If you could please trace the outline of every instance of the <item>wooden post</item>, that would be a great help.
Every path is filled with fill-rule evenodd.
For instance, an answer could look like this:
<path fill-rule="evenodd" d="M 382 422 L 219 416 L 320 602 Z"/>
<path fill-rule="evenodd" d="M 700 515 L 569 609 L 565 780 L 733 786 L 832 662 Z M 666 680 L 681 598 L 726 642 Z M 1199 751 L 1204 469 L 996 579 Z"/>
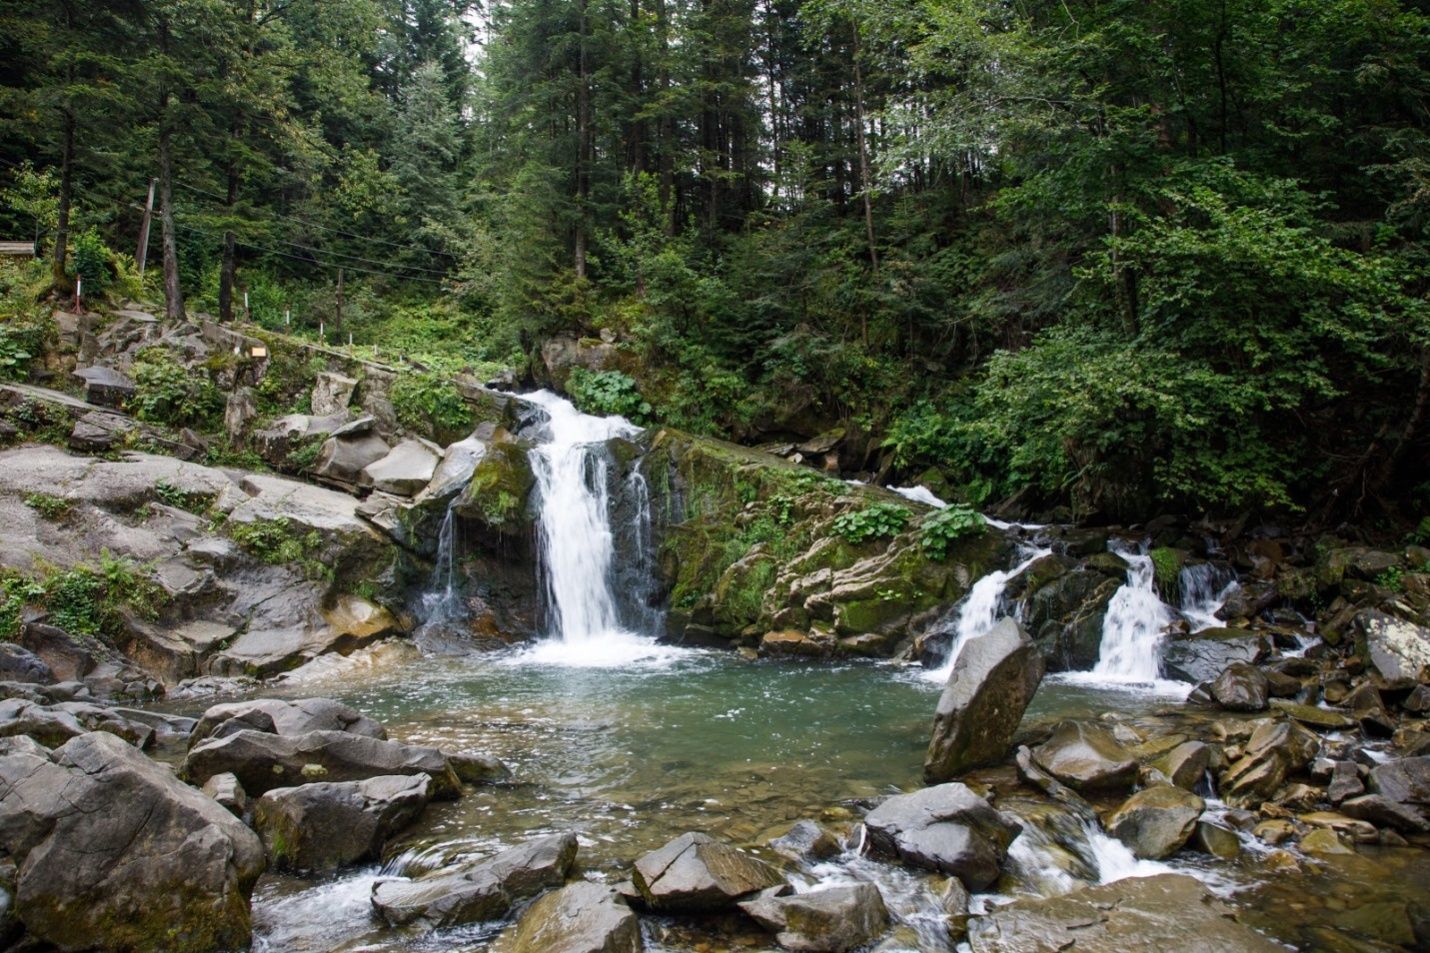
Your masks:
<path fill-rule="evenodd" d="M 342 316 L 344 300 L 343 295 L 343 268 L 339 267 L 337 277 L 335 326 L 340 332 L 342 328 Z"/>
<path fill-rule="evenodd" d="M 136 257 L 139 275 L 142 279 L 145 271 L 152 215 L 154 206 L 157 180 L 151 179 L 149 184 L 148 193 L 141 226 Z"/>

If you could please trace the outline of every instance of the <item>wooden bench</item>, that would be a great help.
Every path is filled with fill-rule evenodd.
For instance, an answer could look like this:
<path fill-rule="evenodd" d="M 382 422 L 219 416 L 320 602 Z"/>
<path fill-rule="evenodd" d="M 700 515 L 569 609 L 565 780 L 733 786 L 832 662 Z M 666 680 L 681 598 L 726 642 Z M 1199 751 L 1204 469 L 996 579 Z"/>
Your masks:
<path fill-rule="evenodd" d="M 36 246 L 35 242 L 11 241 L 0 241 L 0 257 L 36 257 Z"/>

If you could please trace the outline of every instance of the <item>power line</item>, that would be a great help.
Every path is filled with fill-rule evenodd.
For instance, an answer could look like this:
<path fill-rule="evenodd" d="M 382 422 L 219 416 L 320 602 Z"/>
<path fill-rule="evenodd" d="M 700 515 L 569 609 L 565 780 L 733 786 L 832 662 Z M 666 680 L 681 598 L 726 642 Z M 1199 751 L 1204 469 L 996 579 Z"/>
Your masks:
<path fill-rule="evenodd" d="M 235 238 L 235 244 L 240 245 L 250 250 L 283 257 L 314 266 L 331 269 L 337 269 L 413 282 L 422 282 L 440 286 L 444 283 L 437 279 L 409 275 L 393 274 L 391 272 L 360 268 L 342 263 L 327 262 L 319 259 L 315 255 L 311 257 L 300 256 L 272 248 L 255 244 Z M 176 221 L 174 224 L 176 228 L 202 235 L 221 242 L 222 236 L 203 228 Z"/>
<path fill-rule="evenodd" d="M 324 231 L 331 232 L 348 239 L 385 245 L 406 250 L 418 250 L 424 253 L 455 259 L 459 256 L 447 252 L 424 249 L 416 245 L 393 242 L 370 236 L 360 236 L 294 216 L 274 214 L 274 218 L 301 224 Z M 180 187 L 216 200 L 227 203 L 227 197 L 184 183 L 177 183 Z"/>

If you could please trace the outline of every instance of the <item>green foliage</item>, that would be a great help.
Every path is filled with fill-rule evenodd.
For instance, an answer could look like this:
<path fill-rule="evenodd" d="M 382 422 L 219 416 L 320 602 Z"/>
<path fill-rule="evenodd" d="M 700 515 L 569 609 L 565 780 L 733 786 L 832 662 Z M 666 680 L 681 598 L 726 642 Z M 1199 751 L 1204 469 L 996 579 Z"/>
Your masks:
<path fill-rule="evenodd" d="M 1404 568 L 1397 566 L 1393 566 L 1381 573 L 1376 579 L 1376 584 L 1397 593 L 1404 591 Z"/>
<path fill-rule="evenodd" d="M 929 558 L 940 561 L 946 558 L 950 548 L 957 540 L 981 534 L 986 530 L 986 523 L 979 513 L 966 505 L 954 504 L 927 514 L 921 521 L 919 527 L 919 539 L 922 549 Z"/>
<path fill-rule="evenodd" d="M 27 495 L 24 500 L 25 504 L 38 512 L 47 519 L 51 521 L 56 521 L 65 517 L 75 504 L 73 500 L 45 493 L 35 492 Z"/>
<path fill-rule="evenodd" d="M 323 546 L 321 535 L 315 531 L 302 534 L 296 531 L 288 518 L 281 517 L 271 520 L 257 520 L 249 522 L 226 522 L 224 526 L 227 533 L 243 550 L 268 565 L 287 565 L 298 569 L 311 578 L 331 578 L 332 569 L 317 558 Z"/>
<path fill-rule="evenodd" d="M 1150 550 L 1148 554 L 1153 566 L 1155 580 L 1159 589 L 1164 593 L 1174 593 L 1179 585 L 1181 568 L 1183 564 L 1183 554 L 1178 550 L 1167 547 L 1158 547 Z"/>
<path fill-rule="evenodd" d="M 156 619 L 162 600 L 162 590 L 153 580 L 148 569 L 125 559 L 114 557 L 106 550 L 101 552 L 98 566 L 77 566 L 62 570 L 52 567 L 42 567 L 38 578 L 30 578 L 10 571 L 0 572 L 0 638 L 13 638 L 18 630 L 20 612 L 29 604 L 48 612 L 48 621 L 74 635 L 110 639 L 123 634 L 127 616 L 148 620 Z"/>
<path fill-rule="evenodd" d="M 212 429 L 221 422 L 225 403 L 223 395 L 207 376 L 199 376 L 183 366 L 168 349 L 152 346 L 140 352 L 132 370 L 136 387 L 132 407 L 136 416 L 143 420 L 178 427 L 194 427 L 198 429 Z"/>
<path fill-rule="evenodd" d="M 586 413 L 602 416 L 619 415 L 639 425 L 648 423 L 652 413 L 651 405 L 644 400 L 636 383 L 631 377 L 619 371 L 592 371 L 578 367 L 572 369 L 566 383 L 566 389 L 575 405 Z"/>
<path fill-rule="evenodd" d="M 1421 520 L 1411 535 L 1411 542 L 1424 546 L 1430 546 L 1430 515 Z"/>
<path fill-rule="evenodd" d="M 448 375 L 438 372 L 404 372 L 393 385 L 390 396 L 400 422 L 407 428 L 430 437 L 440 443 L 447 444 L 466 436 L 475 424 L 472 410 Z"/>
<path fill-rule="evenodd" d="M 83 279 L 83 292 L 86 298 L 98 298 L 111 285 L 116 273 L 113 263 L 114 254 L 106 245 L 97 228 L 91 227 L 74 236 L 71 259 L 71 266 L 74 276 Z"/>
<path fill-rule="evenodd" d="M 876 503 L 858 510 L 852 510 L 841 514 L 834 520 L 832 528 L 835 533 L 847 541 L 857 545 L 876 539 L 895 536 L 906 528 L 913 514 L 908 508 L 892 503 Z"/>
<path fill-rule="evenodd" d="M 154 484 L 155 495 L 159 501 L 169 506 L 197 514 L 207 514 L 214 502 L 214 495 L 186 490 L 161 479 Z"/>

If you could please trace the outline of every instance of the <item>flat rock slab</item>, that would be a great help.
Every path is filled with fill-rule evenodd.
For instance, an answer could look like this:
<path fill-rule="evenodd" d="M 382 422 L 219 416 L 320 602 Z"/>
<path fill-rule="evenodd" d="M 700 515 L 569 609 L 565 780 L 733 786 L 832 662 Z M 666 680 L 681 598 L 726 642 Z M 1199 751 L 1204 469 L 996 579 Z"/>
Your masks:
<path fill-rule="evenodd" d="M 434 748 L 414 746 L 338 731 L 313 731 L 295 736 L 284 736 L 256 730 L 242 730 L 226 737 L 211 738 L 191 748 L 183 764 L 182 775 L 193 784 L 203 785 L 213 774 L 234 773 L 250 796 L 259 796 L 272 789 L 315 781 L 358 781 L 382 775 L 426 774 L 431 778 L 433 799 L 454 798 L 460 795 L 460 783 L 443 753 Z"/>
<path fill-rule="evenodd" d="M 1034 762 L 1062 783 L 1084 794 L 1123 791 L 1130 789 L 1137 776 L 1138 762 L 1109 732 L 1098 726 L 1076 721 L 1065 721 L 1058 725 L 1049 740 L 1031 751 Z"/>
<path fill-rule="evenodd" d="M 433 478 L 440 459 L 440 453 L 423 442 L 416 440 L 406 440 L 394 447 L 386 456 L 367 465 L 362 471 L 359 481 L 360 485 L 373 487 L 377 491 L 405 497 L 412 497 L 424 490 Z"/>
<path fill-rule="evenodd" d="M 230 733 L 222 729 L 235 721 L 258 711 L 270 719 L 275 734 L 295 736 L 311 731 L 339 731 L 385 740 L 387 735 L 383 726 L 349 706 L 327 698 L 304 698 L 300 699 L 257 699 L 215 705 L 206 710 L 197 723 L 190 740 L 191 747 L 213 736 L 220 736 Z"/>
<path fill-rule="evenodd" d="M 772 866 L 702 833 L 691 832 L 680 836 L 637 860 L 633 874 L 633 882 L 647 905 L 656 910 L 697 912 L 717 910 L 731 906 L 741 899 L 768 888 L 784 884 L 784 877 Z"/>
<path fill-rule="evenodd" d="M 572 869 L 579 845 L 573 834 L 560 834 L 539 838 L 500 853 L 491 858 L 446 871 L 440 871 L 411 880 L 383 880 L 374 884 L 370 901 L 378 914 L 393 927 L 417 922 L 435 928 L 495 920 L 507 915 L 515 905 L 548 889 L 562 885 Z"/>
<path fill-rule="evenodd" d="M 1234 921 L 1232 907 L 1210 895 L 1198 880 L 1184 875 L 1166 874 L 1145 878 L 1131 878 L 1057 897 L 1019 900 L 970 921 L 969 942 L 974 953 L 1058 953 L 1072 949 L 1080 953 L 1213 953 L 1285 953 L 1285 947 Z"/>

